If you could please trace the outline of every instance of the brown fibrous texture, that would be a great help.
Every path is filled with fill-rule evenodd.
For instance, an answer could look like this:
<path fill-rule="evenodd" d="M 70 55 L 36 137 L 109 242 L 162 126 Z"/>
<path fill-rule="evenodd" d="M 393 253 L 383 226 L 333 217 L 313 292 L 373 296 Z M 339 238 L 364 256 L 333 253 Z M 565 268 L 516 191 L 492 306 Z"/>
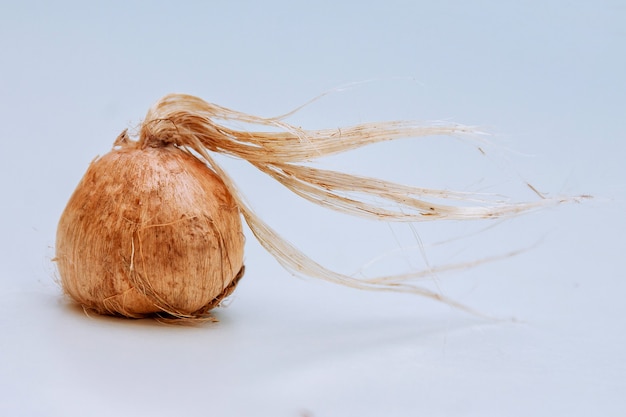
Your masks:
<path fill-rule="evenodd" d="M 410 137 L 452 136 L 479 141 L 480 132 L 476 128 L 454 124 L 421 124 L 409 121 L 367 123 L 335 129 L 306 130 L 283 121 L 294 112 L 282 116 L 266 118 L 234 111 L 186 94 L 169 94 L 152 105 L 139 129 L 139 138 L 134 142 L 125 130 L 116 140 L 112 151 L 93 162 L 71 198 L 60 220 L 57 236 L 57 261 L 63 287 L 70 296 L 85 307 L 101 313 L 137 317 L 154 314 L 186 319 L 202 318 L 233 291 L 243 273 L 243 239 L 240 217 L 244 219 L 259 242 L 290 272 L 364 290 L 410 293 L 428 297 L 465 310 L 471 309 L 436 292 L 415 284 L 414 280 L 433 271 L 419 271 L 361 279 L 331 270 L 313 260 L 284 239 L 252 210 L 230 177 L 212 158 L 211 153 L 221 153 L 245 160 L 301 197 L 319 205 L 345 213 L 388 222 L 499 219 L 588 197 L 549 197 L 538 192 L 536 201 L 512 202 L 502 196 L 418 187 L 313 167 L 308 162 L 375 143 Z M 260 125 L 264 129 L 238 130 L 229 125 Z M 441 268 L 447 270 L 467 267 L 474 263 L 462 263 Z"/>
<path fill-rule="evenodd" d="M 137 317 L 156 314 L 182 318 L 201 318 L 232 291 L 243 270 L 243 237 L 239 209 L 223 182 L 212 170 L 190 153 L 171 144 L 158 143 L 142 148 L 135 142 L 120 140 L 116 149 L 92 162 L 69 202 L 60 220 L 57 233 L 56 258 L 63 288 L 72 298 L 85 307 L 100 313 Z"/>

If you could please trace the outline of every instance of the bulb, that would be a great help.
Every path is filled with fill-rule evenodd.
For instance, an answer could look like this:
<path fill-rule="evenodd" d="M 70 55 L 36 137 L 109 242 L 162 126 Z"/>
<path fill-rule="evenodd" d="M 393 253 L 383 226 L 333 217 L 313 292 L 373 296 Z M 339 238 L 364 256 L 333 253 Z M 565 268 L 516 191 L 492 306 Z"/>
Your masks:
<path fill-rule="evenodd" d="M 99 313 L 138 317 L 154 314 L 163 314 L 185 318 L 202 317 L 232 291 L 243 273 L 243 251 L 244 241 L 239 210 L 233 198 L 218 175 L 191 153 L 170 143 L 152 143 L 148 146 L 118 139 L 116 148 L 92 162 L 70 199 L 59 221 L 56 243 L 56 259 L 63 288 L 68 295 L 82 305 Z"/>

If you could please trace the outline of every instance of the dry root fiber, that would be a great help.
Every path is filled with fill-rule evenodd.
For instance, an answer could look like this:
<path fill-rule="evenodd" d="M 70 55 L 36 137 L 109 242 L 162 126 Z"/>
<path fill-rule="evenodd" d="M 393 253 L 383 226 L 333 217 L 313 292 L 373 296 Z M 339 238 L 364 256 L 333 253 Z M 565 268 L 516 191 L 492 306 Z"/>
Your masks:
<path fill-rule="evenodd" d="M 229 177 L 211 157 L 209 152 L 218 152 L 244 159 L 298 195 L 314 203 L 350 214 L 388 221 L 414 222 L 447 219 L 462 220 L 500 218 L 559 203 L 565 200 L 543 198 L 526 204 L 497 201 L 475 194 L 413 187 L 311 167 L 304 164 L 314 159 L 375 143 L 404 137 L 468 134 L 474 130 L 464 126 L 422 126 L 409 122 L 368 123 L 342 129 L 304 130 L 284 122 L 282 118 L 262 118 L 233 111 L 188 95 L 172 94 L 162 98 L 150 110 L 141 126 L 138 141 L 131 140 L 125 130 L 117 139 L 111 152 L 93 161 L 71 198 L 59 222 L 56 247 L 56 259 L 63 287 L 69 296 L 85 307 L 101 313 L 135 317 L 155 315 L 186 319 L 202 318 L 232 292 L 243 273 L 243 238 L 240 214 L 263 246 L 289 271 L 361 289 L 413 293 L 433 298 L 463 308 L 458 304 L 411 282 L 420 273 L 359 279 L 332 271 L 315 262 L 279 236 L 250 209 Z M 226 126 L 233 121 L 268 127 L 280 132 L 234 130 Z"/>

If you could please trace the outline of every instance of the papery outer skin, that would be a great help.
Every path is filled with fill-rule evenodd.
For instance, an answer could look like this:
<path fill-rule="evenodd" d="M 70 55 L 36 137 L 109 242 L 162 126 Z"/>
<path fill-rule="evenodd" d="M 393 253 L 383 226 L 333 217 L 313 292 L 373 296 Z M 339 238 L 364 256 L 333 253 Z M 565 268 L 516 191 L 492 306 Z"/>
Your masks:
<path fill-rule="evenodd" d="M 113 150 L 92 163 L 70 199 L 59 221 L 56 244 L 56 260 L 64 291 L 82 305 L 101 313 L 133 317 L 162 312 L 185 317 L 204 313 L 203 309 L 220 295 L 242 269 L 244 240 L 239 209 L 219 177 L 193 155 L 172 145 L 141 148 L 130 144 Z"/>

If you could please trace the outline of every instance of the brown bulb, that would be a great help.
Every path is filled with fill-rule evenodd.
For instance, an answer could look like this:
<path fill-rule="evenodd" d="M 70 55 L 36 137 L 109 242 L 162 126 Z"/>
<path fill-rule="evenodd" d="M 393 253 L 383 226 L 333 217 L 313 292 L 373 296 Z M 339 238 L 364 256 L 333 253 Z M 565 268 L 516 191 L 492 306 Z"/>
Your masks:
<path fill-rule="evenodd" d="M 162 314 L 185 318 L 202 317 L 232 291 L 243 273 L 243 236 L 239 209 L 220 177 L 192 154 L 172 144 L 162 144 L 142 147 L 136 142 L 118 141 L 119 146 L 92 163 L 71 197 L 60 219 L 56 242 L 56 259 L 63 287 L 68 295 L 83 306 L 99 313 L 138 317 L 154 314 Z"/>
<path fill-rule="evenodd" d="M 307 256 L 279 235 L 248 206 L 232 179 L 212 158 L 211 153 L 220 153 L 245 160 L 301 197 L 313 203 L 345 213 L 382 221 L 411 222 L 494 219 L 511 217 L 533 210 L 586 199 L 588 195 L 548 197 L 537 192 L 540 199 L 527 202 L 509 202 L 496 195 L 407 186 L 375 178 L 322 169 L 309 163 L 318 159 L 372 144 L 408 137 L 443 135 L 480 135 L 476 129 L 460 125 L 424 125 L 403 121 L 368 123 L 338 129 L 306 130 L 283 121 L 294 112 L 275 118 L 264 118 L 231 110 L 189 95 L 175 93 L 164 96 L 150 108 L 138 131 L 138 141 L 131 141 L 125 131 L 118 137 L 111 152 L 93 162 L 71 198 L 60 220 L 56 245 L 58 269 L 65 292 L 85 307 L 101 313 L 137 317 L 155 315 L 186 319 L 206 318 L 208 312 L 233 291 L 243 273 L 243 237 L 240 216 L 244 219 L 259 243 L 293 274 L 311 276 L 358 289 L 409 293 L 427 297 L 467 311 L 475 311 L 439 293 L 416 284 L 413 280 L 438 271 L 465 268 L 492 260 L 512 256 L 515 252 L 477 261 L 462 262 L 425 270 L 367 278 L 346 275 L 327 268 Z M 236 130 L 228 125 L 261 125 L 263 130 Z M 483 154 L 482 141 L 475 144 Z"/>

